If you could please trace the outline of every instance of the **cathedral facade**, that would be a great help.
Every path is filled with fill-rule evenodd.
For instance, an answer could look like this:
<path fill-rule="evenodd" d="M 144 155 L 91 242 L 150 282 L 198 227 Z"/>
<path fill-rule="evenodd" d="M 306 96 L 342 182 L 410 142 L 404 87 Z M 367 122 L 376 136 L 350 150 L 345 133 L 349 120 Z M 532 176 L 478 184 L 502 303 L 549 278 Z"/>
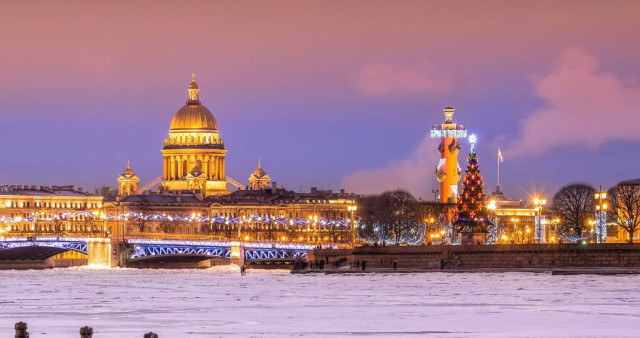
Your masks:
<path fill-rule="evenodd" d="M 163 158 L 163 164 L 162 187 L 167 190 L 178 191 L 187 190 L 200 192 L 206 196 L 217 195 L 224 195 L 229 193 L 226 187 L 225 168 L 225 153 L 224 140 L 220 137 L 216 120 L 212 113 L 200 102 L 198 85 L 195 83 L 195 73 L 188 87 L 188 100 L 185 105 L 176 112 L 171 122 L 169 136 L 164 141 L 164 146 L 162 150 Z"/>

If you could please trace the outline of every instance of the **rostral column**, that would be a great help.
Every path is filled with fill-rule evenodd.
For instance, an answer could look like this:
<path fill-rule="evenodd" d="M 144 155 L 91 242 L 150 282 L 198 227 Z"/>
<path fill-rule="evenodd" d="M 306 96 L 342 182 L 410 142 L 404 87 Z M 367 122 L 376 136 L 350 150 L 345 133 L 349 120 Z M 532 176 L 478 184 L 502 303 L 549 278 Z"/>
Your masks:
<path fill-rule="evenodd" d="M 461 170 L 458 164 L 457 157 L 460 150 L 460 146 L 457 139 L 466 137 L 467 135 L 464 125 L 453 123 L 452 118 L 454 114 L 454 108 L 448 107 L 444 109 L 445 123 L 433 126 L 431 133 L 431 138 L 438 138 L 441 140 L 438 148 L 440 155 L 440 159 L 435 171 L 436 176 L 439 182 L 439 200 L 441 203 L 454 202 L 457 200 L 458 192 L 458 183 L 461 177 Z"/>

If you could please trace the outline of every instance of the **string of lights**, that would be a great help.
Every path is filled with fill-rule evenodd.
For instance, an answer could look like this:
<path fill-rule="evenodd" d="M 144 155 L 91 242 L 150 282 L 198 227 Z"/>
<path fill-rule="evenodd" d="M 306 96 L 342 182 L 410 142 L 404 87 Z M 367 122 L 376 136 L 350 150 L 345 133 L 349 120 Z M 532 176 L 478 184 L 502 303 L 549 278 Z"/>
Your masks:
<path fill-rule="evenodd" d="M 4 216 L 0 217 L 0 222 L 7 223 L 32 222 L 39 221 L 49 222 L 59 220 L 78 220 L 82 218 L 86 219 L 97 220 L 118 221 L 122 220 L 137 221 L 141 220 L 152 221 L 175 221 L 201 223 L 214 223 L 222 225 L 250 224 L 260 223 L 264 224 L 269 223 L 282 226 L 306 226 L 335 227 L 342 228 L 349 227 L 351 223 L 350 219 L 335 220 L 324 218 L 313 217 L 308 219 L 290 218 L 282 217 L 264 217 L 257 215 L 251 215 L 236 217 L 213 216 L 209 217 L 194 213 L 187 216 L 174 216 L 163 214 L 157 214 L 134 212 L 128 212 L 115 215 L 93 213 L 86 211 L 74 213 L 69 212 L 57 214 L 47 217 L 31 214 L 26 217 L 10 217 Z"/>

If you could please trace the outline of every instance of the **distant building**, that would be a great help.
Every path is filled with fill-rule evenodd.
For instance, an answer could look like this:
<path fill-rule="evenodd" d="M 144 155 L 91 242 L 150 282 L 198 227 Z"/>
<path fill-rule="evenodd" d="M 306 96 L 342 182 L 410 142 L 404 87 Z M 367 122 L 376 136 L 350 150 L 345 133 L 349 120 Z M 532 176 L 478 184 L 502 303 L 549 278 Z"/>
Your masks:
<path fill-rule="evenodd" d="M 58 235 L 77 234 L 87 234 L 104 235 L 107 229 L 103 220 L 103 198 L 83 191 L 81 188 L 76 189 L 72 186 L 53 186 L 5 185 L 0 188 L 0 234 L 11 235 L 39 235 L 54 234 Z"/>
<path fill-rule="evenodd" d="M 535 229 L 536 216 L 534 208 L 525 204 L 522 200 L 515 200 L 507 196 L 500 190 L 500 186 L 497 186 L 496 191 L 492 193 L 487 199 L 497 227 L 497 241 L 501 243 L 535 243 L 534 233 Z"/>
<path fill-rule="evenodd" d="M 250 188 L 252 190 L 258 190 L 268 188 L 270 184 L 271 180 L 270 176 L 263 170 L 260 159 L 257 168 L 249 178 Z"/>
<path fill-rule="evenodd" d="M 139 190 L 139 182 L 140 180 L 136 174 L 131 169 L 130 163 L 127 161 L 127 166 L 124 172 L 117 178 L 118 184 L 118 194 L 123 196 L 128 195 L 134 195 L 138 194 Z"/>

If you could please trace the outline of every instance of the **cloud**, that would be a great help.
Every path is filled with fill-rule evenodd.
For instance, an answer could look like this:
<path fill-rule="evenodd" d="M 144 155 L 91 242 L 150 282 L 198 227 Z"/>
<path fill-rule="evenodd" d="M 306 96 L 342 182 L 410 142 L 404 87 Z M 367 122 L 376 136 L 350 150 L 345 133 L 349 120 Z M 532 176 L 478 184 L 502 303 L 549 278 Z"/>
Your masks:
<path fill-rule="evenodd" d="M 543 77 L 531 79 L 537 95 L 545 101 L 545 105 L 533 111 L 531 115 L 523 121 L 521 137 L 511 142 L 508 152 L 514 155 L 539 155 L 554 147 L 581 144 L 590 147 L 597 147 L 609 141 L 617 140 L 640 141 L 640 133 L 637 128 L 640 124 L 640 86 L 634 81 L 621 79 L 610 73 L 598 71 L 598 60 L 581 49 L 576 47 L 564 50 L 556 60 L 552 71 Z"/>
<path fill-rule="evenodd" d="M 431 65 L 430 63 L 424 61 L 419 63 L 411 65 L 399 66 L 381 63 L 372 64 L 351 75 L 351 79 L 354 86 L 357 90 L 366 95 L 378 96 L 399 93 L 419 94 L 431 92 L 445 92 L 451 88 L 451 80 L 449 76 Z"/>
<path fill-rule="evenodd" d="M 389 189 L 402 188 L 408 190 L 417 197 L 430 198 L 431 194 L 431 189 L 436 188 L 435 167 L 438 162 L 438 158 L 437 143 L 427 135 L 416 150 L 411 158 L 400 160 L 392 161 L 382 168 L 369 171 L 365 170 L 359 171 L 350 175 L 343 179 L 342 184 L 347 190 L 360 194 L 377 194 Z"/>

